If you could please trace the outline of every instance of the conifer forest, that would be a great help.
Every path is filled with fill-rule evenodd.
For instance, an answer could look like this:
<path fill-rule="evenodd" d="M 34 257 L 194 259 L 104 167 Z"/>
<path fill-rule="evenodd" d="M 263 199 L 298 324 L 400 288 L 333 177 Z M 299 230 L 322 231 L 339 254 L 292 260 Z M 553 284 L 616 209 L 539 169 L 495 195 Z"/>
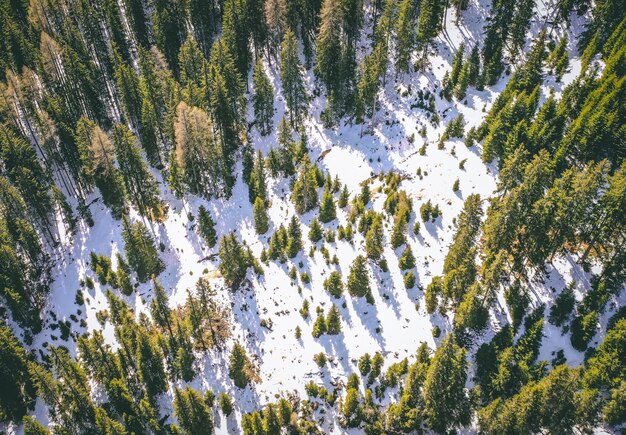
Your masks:
<path fill-rule="evenodd" d="M 626 432 L 626 3 L 622 0 L 0 0 L 0 435 L 415 434 L 618 434 Z"/>

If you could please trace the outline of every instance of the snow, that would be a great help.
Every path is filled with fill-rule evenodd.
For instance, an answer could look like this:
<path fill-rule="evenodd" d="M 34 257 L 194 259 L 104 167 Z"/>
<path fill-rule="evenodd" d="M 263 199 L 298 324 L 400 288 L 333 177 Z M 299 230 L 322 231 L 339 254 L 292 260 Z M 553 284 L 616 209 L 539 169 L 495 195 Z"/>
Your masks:
<path fill-rule="evenodd" d="M 420 234 L 407 237 L 417 260 L 415 289 L 406 290 L 397 263 L 403 249 L 384 248 L 390 272 L 384 273 L 376 266 L 369 267 L 375 306 L 346 294 L 337 300 L 324 291 L 322 284 L 332 269 L 340 270 L 345 282 L 353 259 L 363 250 L 363 236 L 355 232 L 353 243 L 342 241 L 324 245 L 339 258 L 339 266 L 327 266 L 319 250 L 309 259 L 308 226 L 315 212 L 301 216 L 305 248 L 296 258 L 284 264 L 269 262 L 261 278 L 249 273 L 252 286 L 234 293 L 224 288 L 215 261 L 201 260 L 217 249 L 209 249 L 196 232 L 196 221 L 188 221 L 188 212 L 196 216 L 199 206 L 204 204 L 216 220 L 218 236 L 234 230 L 258 256 L 275 229 L 295 214 L 286 180 L 269 180 L 271 230 L 261 237 L 255 234 L 247 188 L 239 178 L 230 199 L 208 201 L 187 195 L 183 201 L 177 200 L 155 170 L 164 199 L 169 206 L 167 220 L 160 224 L 145 222 L 165 251 L 159 254 L 167 266 L 159 278 L 169 295 L 172 308 L 184 303 L 186 293 L 206 271 L 224 307 L 232 307 L 233 340 L 242 342 L 258 366 L 261 380 L 253 389 L 235 389 L 228 377 L 228 352 L 211 351 L 199 360 L 200 375 L 189 384 L 201 391 L 229 392 L 238 406 L 234 416 L 216 419 L 217 433 L 235 432 L 242 412 L 249 412 L 293 390 L 305 398 L 304 386 L 310 379 L 328 388 L 357 371 L 356 360 L 364 354 L 380 351 L 385 357 L 385 368 L 406 357 L 411 359 L 422 341 L 435 349 L 432 327 L 438 324 L 444 337 L 453 319 L 425 313 L 422 291 L 434 276 L 442 273 L 443 261 L 454 232 L 454 221 L 468 195 L 476 193 L 487 200 L 496 187 L 497 165 L 482 163 L 478 147 L 467 148 L 461 139 L 447 141 L 443 150 L 437 150 L 437 142 L 448 121 L 463 113 L 467 128 L 478 125 L 509 77 L 483 92 L 470 89 L 464 102 L 450 103 L 436 96 L 436 107 L 442 121 L 434 128 L 421 109 L 410 109 L 418 89 L 430 89 L 442 79 L 460 42 L 466 42 L 466 54 L 482 36 L 481 27 L 489 10 L 488 1 L 472 2 L 457 28 L 452 11 L 447 14 L 447 30 L 440 38 L 437 53 L 430 58 L 431 71 L 397 77 L 388 72 L 386 89 L 380 94 L 380 109 L 376 116 L 372 133 L 361 136 L 361 125 L 343 124 L 335 129 L 325 129 L 319 121 L 319 113 L 325 103 L 323 96 L 315 98 L 310 105 L 312 117 L 306 122 L 312 160 L 347 184 L 352 196 L 359 191 L 361 183 L 373 175 L 393 169 L 407 177 L 400 185 L 413 199 L 412 229 L 420 205 L 429 200 L 442 209 L 442 216 L 433 223 L 422 223 Z M 123 250 L 120 224 L 100 201 L 91 207 L 95 223 L 92 228 L 81 227 L 66 244 L 54 270 L 54 282 L 45 312 L 55 312 L 61 321 L 76 313 L 75 296 L 80 280 L 93 275 L 88 264 L 90 251 L 113 257 Z M 572 279 L 576 279 L 578 296 L 588 287 L 589 273 L 584 273 L 572 258 L 558 257 L 543 283 L 535 282 L 533 306 L 550 302 Z M 95 314 L 107 308 L 105 288 L 96 281 L 94 290 L 84 289 L 86 305 L 79 308 L 88 327 L 84 328 L 73 322 L 72 332 L 101 330 L 109 344 L 116 346 L 113 328 L 108 321 L 103 328 Z M 562 348 L 569 363 L 574 366 L 583 363 L 583 355 L 572 348 L 567 337 L 546 321 L 540 359 L 550 361 L 555 351 Z M 334 302 L 343 316 L 341 335 L 313 338 L 311 333 L 316 307 L 321 306 L 326 313 Z M 140 285 L 130 298 L 119 294 L 137 313 L 146 312 L 153 293 L 149 283 Z M 548 77 L 541 91 L 545 98 L 552 88 L 558 93 L 580 73 L 580 60 L 574 59 L 561 84 Z M 65 345 L 75 355 L 75 341 L 52 340 L 53 331 L 47 328 L 32 343 L 33 350 L 48 344 Z M 309 285 L 291 283 L 288 270 L 300 262 L 313 279 Z M 276 66 L 267 69 L 278 95 L 275 127 L 285 112 Z M 252 130 L 252 145 L 266 153 L 276 141 L 275 132 L 265 139 Z M 489 340 L 507 313 L 496 310 L 492 315 L 493 324 L 476 345 Z M 325 352 L 332 361 L 321 371 L 313 361 L 314 353 Z M 381 183 L 373 181 L 373 209 L 381 211 L 385 196 L 374 189 Z M 324 227 L 333 229 L 346 224 L 346 212 L 338 209 L 338 219 Z M 171 414 L 171 390 L 161 401 L 161 414 Z M 309 299 L 311 316 L 305 321 L 298 312 L 304 299 Z M 46 410 L 39 401 L 35 412 L 41 421 L 46 421 Z M 331 418 L 326 420 L 326 431 L 341 430 Z M 262 319 L 273 321 L 271 330 L 259 326 Z M 461 189 L 454 193 L 451 186 L 458 177 Z M 302 339 L 294 338 L 295 327 L 302 328 Z M 428 146 L 425 156 L 417 153 L 425 142 Z M 427 128 L 426 140 L 418 134 L 423 125 Z M 386 239 L 390 237 L 391 225 L 386 223 Z M 531 32 L 538 33 L 539 23 L 534 23 Z M 546 6 L 539 1 L 540 17 Z M 413 133 L 416 140 L 411 144 L 407 137 Z M 464 171 L 458 168 L 461 161 L 466 160 Z M 424 177 L 415 176 L 419 167 Z M 575 23 L 570 32 L 580 30 Z M 601 318 L 605 325 L 609 312 Z M 309 74 L 309 87 L 315 85 Z M 406 97 L 396 89 L 407 90 Z M 570 46 L 576 39 L 570 34 Z"/>

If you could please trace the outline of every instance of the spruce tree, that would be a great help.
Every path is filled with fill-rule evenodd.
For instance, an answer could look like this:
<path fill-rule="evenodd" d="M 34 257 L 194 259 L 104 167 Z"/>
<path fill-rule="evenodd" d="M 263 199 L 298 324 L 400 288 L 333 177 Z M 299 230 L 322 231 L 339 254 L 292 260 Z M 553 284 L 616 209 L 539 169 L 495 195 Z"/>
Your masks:
<path fill-rule="evenodd" d="M 302 249 L 303 245 L 299 219 L 295 216 L 292 216 L 287 230 L 288 238 L 286 248 L 286 253 L 289 258 L 294 258 Z"/>
<path fill-rule="evenodd" d="M 407 245 L 399 261 L 399 264 L 400 270 L 406 270 L 411 269 L 415 267 L 415 258 L 413 255 L 410 245 Z"/>
<path fill-rule="evenodd" d="M 414 47 L 415 39 L 414 31 L 415 27 L 414 17 L 415 11 L 415 5 L 413 0 L 402 0 L 399 5 L 398 16 L 395 27 L 396 35 L 396 69 L 401 72 L 408 73 L 411 55 Z"/>
<path fill-rule="evenodd" d="M 341 315 L 336 305 L 334 303 L 329 311 L 328 315 L 326 319 L 327 333 L 330 335 L 338 335 L 341 331 Z"/>
<path fill-rule="evenodd" d="M 298 55 L 298 46 L 296 36 L 290 29 L 286 34 L 281 45 L 281 56 L 280 70 L 285 98 L 289 113 L 290 122 L 293 128 L 297 128 L 301 124 L 302 120 L 306 113 L 307 94 L 304 84 L 304 80 L 301 66 Z"/>
<path fill-rule="evenodd" d="M 369 280 L 369 275 L 367 269 L 365 256 L 358 255 L 354 261 L 350 269 L 350 273 L 348 277 L 347 287 L 351 296 L 362 297 L 371 292 Z"/>
<path fill-rule="evenodd" d="M 337 271 L 332 271 L 329 275 L 324 281 L 323 285 L 325 290 L 329 292 L 333 296 L 336 298 L 340 298 L 343 292 L 343 284 L 341 274 Z"/>
<path fill-rule="evenodd" d="M 365 246 L 366 252 L 368 257 L 375 260 L 379 260 L 382 256 L 384 247 L 383 242 L 383 235 L 382 220 L 380 216 L 377 216 L 373 221 L 366 235 Z"/>
<path fill-rule="evenodd" d="M 261 198 L 257 197 L 254 203 L 253 209 L 255 229 L 258 234 L 264 234 L 268 231 L 269 227 L 269 221 L 266 210 L 264 201 Z"/>
<path fill-rule="evenodd" d="M 3 386 L 0 390 L 0 416 L 4 420 L 18 422 L 26 413 L 29 407 L 32 406 L 35 396 L 35 388 L 28 369 L 28 365 L 29 357 L 25 350 L 16 338 L 10 328 L 0 324 L 0 373 L 3 380 Z"/>
<path fill-rule="evenodd" d="M 236 290 L 241 284 L 245 278 L 248 269 L 251 265 L 251 260 L 233 231 L 229 234 L 224 235 L 220 241 L 219 252 L 220 262 L 219 269 L 226 283 L 232 290 Z"/>
<path fill-rule="evenodd" d="M 311 223 L 309 232 L 308 236 L 310 241 L 314 243 L 315 243 L 322 239 L 323 235 L 323 229 L 317 217 L 315 217 L 312 221 Z"/>
<path fill-rule="evenodd" d="M 320 206 L 319 217 L 320 221 L 324 223 L 330 222 L 336 218 L 336 211 L 333 196 L 332 196 L 330 183 L 326 183 L 323 193 L 321 202 Z"/>
<path fill-rule="evenodd" d="M 327 330 L 326 320 L 324 316 L 323 312 L 320 312 L 314 323 L 313 327 L 312 334 L 314 338 L 318 338 L 323 335 L 326 334 Z"/>
<path fill-rule="evenodd" d="M 137 273 L 137 277 L 140 282 L 146 282 L 150 277 L 158 275 L 163 269 L 163 263 L 159 258 L 155 243 L 144 224 L 140 221 L 132 222 L 125 216 L 122 221 L 122 234 L 125 246 L 124 246 L 126 257 L 131 268 Z"/>
<path fill-rule="evenodd" d="M 294 184 L 291 196 L 297 213 L 303 214 L 311 210 L 317 206 L 319 200 L 317 190 L 317 181 L 315 171 L 307 155 L 302 160 L 297 179 Z"/>
<path fill-rule="evenodd" d="M 138 209 L 141 215 L 157 220 L 162 218 L 162 208 L 160 199 L 158 186 L 141 155 L 135 138 L 126 125 L 120 124 L 115 124 L 113 131 L 113 140 L 120 172 L 124 180 L 125 190 L 130 200 Z"/>
<path fill-rule="evenodd" d="M 454 428 L 467 425 L 470 420 L 470 403 L 465 391 L 467 371 L 466 351 L 455 343 L 453 335 L 448 335 L 437 349 L 427 372 L 423 389 L 425 410 L 429 427 L 438 432 L 442 433 Z"/>
<path fill-rule="evenodd" d="M 215 223 L 209 211 L 202 205 L 200 205 L 198 213 L 198 232 L 204 239 L 210 248 L 214 247 L 217 241 L 217 236 L 215 228 Z"/>
<path fill-rule="evenodd" d="M 254 376 L 252 365 L 242 345 L 237 342 L 231 351 L 229 359 L 229 376 L 238 388 L 244 388 L 253 380 Z"/>
<path fill-rule="evenodd" d="M 261 135 L 265 136 L 271 133 L 273 125 L 274 105 L 274 90 L 268 77 L 264 69 L 263 63 L 259 60 L 254 67 L 253 82 L 254 89 L 253 104 L 256 124 Z"/>
<path fill-rule="evenodd" d="M 198 392 L 188 386 L 183 390 L 175 388 L 173 405 L 175 414 L 179 425 L 185 434 L 196 434 L 209 435 L 213 434 L 213 416 L 212 412 Z"/>

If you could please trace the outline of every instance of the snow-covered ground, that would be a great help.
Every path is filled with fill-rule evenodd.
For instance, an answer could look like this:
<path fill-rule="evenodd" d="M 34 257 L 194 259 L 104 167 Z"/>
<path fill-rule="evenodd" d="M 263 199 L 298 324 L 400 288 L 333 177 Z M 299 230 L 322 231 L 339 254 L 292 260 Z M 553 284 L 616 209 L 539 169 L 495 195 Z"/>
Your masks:
<path fill-rule="evenodd" d="M 217 250 L 210 250 L 196 232 L 197 223 L 186 218 L 190 212 L 197 216 L 198 207 L 204 204 L 216 220 L 218 236 L 233 230 L 259 255 L 275 229 L 295 213 L 286 180 L 270 180 L 270 231 L 261 237 L 255 233 L 247 188 L 239 178 L 230 199 L 209 201 L 188 196 L 181 202 L 162 181 L 162 196 L 169 206 L 168 219 L 160 224 L 145 222 L 165 249 L 161 256 L 168 268 L 158 277 L 170 296 L 172 307 L 184 303 L 187 291 L 203 273 L 209 275 L 223 305 L 232 308 L 232 338 L 244 344 L 260 370 L 261 382 L 244 390 L 234 388 L 228 376 L 228 352 L 213 351 L 198 361 L 201 374 L 190 384 L 200 391 L 212 388 L 217 393 L 225 391 L 234 397 L 237 408 L 235 417 L 216 419 L 217 432 L 235 431 L 242 412 L 249 412 L 291 390 L 305 397 L 304 385 L 311 380 L 330 389 L 356 371 L 356 360 L 365 353 L 381 352 L 385 357 L 385 367 L 406 357 L 412 359 L 421 341 L 435 349 L 432 327 L 438 324 L 444 337 L 453 319 L 425 313 L 422 291 L 434 276 L 442 273 L 443 261 L 454 232 L 454 221 L 468 195 L 478 192 L 484 200 L 496 189 L 497 165 L 482 163 L 479 147 L 467 148 L 461 139 L 447 141 L 443 150 L 436 149 L 438 140 L 449 120 L 463 113 L 467 129 L 479 124 L 509 77 L 481 92 L 470 88 L 466 100 L 450 102 L 440 99 L 438 87 L 459 43 L 465 42 L 467 53 L 482 37 L 481 29 L 489 9 L 488 1 L 471 2 L 457 27 L 452 10 L 447 14 L 447 30 L 440 36 L 436 55 L 430 57 L 431 69 L 425 73 L 414 72 L 396 77 L 390 70 L 371 133 L 361 136 L 361 125 L 344 124 L 334 129 L 324 129 L 318 117 L 325 103 L 322 97 L 315 98 L 310 104 L 310 117 L 306 122 L 311 157 L 321 168 L 348 185 L 352 196 L 360 191 L 360 183 L 372 175 L 393 170 L 406 176 L 400 187 L 413 199 L 412 229 L 420 205 L 428 200 L 441 208 L 442 216 L 433 223 L 422 223 L 419 235 L 409 234 L 408 241 L 417 259 L 417 286 L 407 292 L 397 262 L 402 250 L 384 249 L 390 272 L 384 274 L 376 265 L 370 270 L 375 306 L 346 294 L 338 301 L 323 290 L 322 282 L 334 268 L 346 279 L 353 259 L 363 251 L 363 237 L 356 232 L 353 242 L 341 241 L 325 245 L 339 260 L 339 266 L 327 266 L 319 250 L 309 258 L 308 226 L 316 211 L 301 216 L 305 248 L 296 258 L 284 264 L 270 262 L 261 278 L 249 273 L 251 287 L 234 293 L 224 289 L 215 261 L 201 260 Z M 66 243 L 53 271 L 54 281 L 45 315 L 53 312 L 63 321 L 73 314 L 86 320 L 86 329 L 72 322 L 72 332 L 80 333 L 101 328 L 109 344 L 117 346 L 110 323 L 100 326 L 95 313 L 107 309 L 104 287 L 96 282 L 93 290 L 85 289 L 85 307 L 79 307 L 73 302 L 81 279 L 93 275 L 88 263 L 90 251 L 113 257 L 122 250 L 121 225 L 100 201 L 91 206 L 96 225 L 82 228 Z M 532 289 L 534 306 L 550 302 L 574 278 L 581 291 L 588 286 L 589 274 L 582 271 L 573 258 L 557 258 L 542 283 L 537 279 Z M 563 349 L 570 365 L 581 365 L 584 356 L 570 347 L 569 339 L 546 322 L 540 359 L 551 360 L 556 350 Z M 311 332 L 318 305 L 327 311 L 335 302 L 343 318 L 341 335 L 313 338 Z M 438 126 L 431 125 L 422 109 L 411 108 L 419 89 L 435 91 L 436 107 L 441 121 Z M 574 58 L 561 84 L 548 76 L 542 89 L 544 99 L 553 88 L 557 93 L 577 76 L 581 64 Z M 153 294 L 150 283 L 141 285 L 131 297 L 123 297 L 137 312 L 146 311 Z M 54 340 L 55 331 L 46 329 L 33 340 L 32 349 L 48 344 L 65 345 L 75 355 L 75 341 Z M 300 262 L 312 279 L 311 284 L 292 283 L 287 271 Z M 278 70 L 267 68 L 278 96 L 275 127 L 284 113 Z M 252 130 L 252 145 L 266 153 L 276 141 L 275 132 L 265 139 Z M 506 314 L 505 307 L 492 313 L 493 326 L 481 338 L 488 341 Z M 382 210 L 384 195 L 376 191 L 378 180 L 372 186 L 373 209 Z M 312 357 L 321 351 L 332 361 L 320 371 Z M 298 311 L 304 299 L 309 299 L 312 315 L 305 321 Z M 346 222 L 346 210 L 338 210 L 338 219 L 324 227 L 335 229 Z M 572 42 L 581 27 L 575 19 L 568 32 Z M 162 414 L 171 414 L 171 399 L 162 399 Z M 543 19 L 532 24 L 531 33 L 536 35 L 543 24 Z M 327 431 L 341 431 L 337 423 L 326 421 Z M 546 6 L 539 1 L 537 16 L 544 17 Z M 45 422 L 44 407 L 37 405 L 38 418 Z M 262 319 L 272 322 L 271 330 L 260 326 Z M 302 328 L 302 339 L 294 338 L 295 327 Z M 458 178 L 461 190 L 453 193 L 452 184 Z M 424 125 L 428 131 L 425 139 L 419 133 Z M 425 156 L 417 151 L 427 143 Z M 390 238 L 391 228 L 387 223 L 386 238 Z M 309 87 L 315 86 L 309 73 Z M 606 323 L 610 310 L 601 319 Z M 463 171 L 458 166 L 466 159 Z M 415 175 L 419 167 L 423 177 Z"/>

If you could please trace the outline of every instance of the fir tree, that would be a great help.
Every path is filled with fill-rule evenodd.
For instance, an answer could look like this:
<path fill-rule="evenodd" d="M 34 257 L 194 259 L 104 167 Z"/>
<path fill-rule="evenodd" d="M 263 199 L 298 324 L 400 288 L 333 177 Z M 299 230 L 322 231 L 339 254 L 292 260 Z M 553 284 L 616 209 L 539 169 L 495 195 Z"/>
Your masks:
<path fill-rule="evenodd" d="M 125 189 L 131 202 L 136 205 L 141 215 L 156 219 L 162 218 L 162 209 L 160 200 L 158 187 L 155 180 L 141 156 L 135 138 L 127 127 L 122 124 L 116 124 L 113 131 L 113 140 L 120 172 L 124 180 Z"/>
<path fill-rule="evenodd" d="M 334 303 L 329 311 L 328 315 L 326 319 L 327 333 L 330 335 L 338 335 L 341 331 L 341 315 L 336 305 Z"/>
<path fill-rule="evenodd" d="M 256 123 L 260 133 L 265 136 L 271 133 L 273 124 L 274 106 L 274 90 L 261 62 L 258 61 L 254 69 L 253 79 L 254 91 L 253 104 Z"/>
<path fill-rule="evenodd" d="M 310 227 L 309 233 L 308 236 L 310 241 L 314 243 L 315 243 L 322 239 L 323 235 L 323 230 L 318 219 L 315 217 L 312 221 Z"/>
<path fill-rule="evenodd" d="M 358 255 L 354 261 L 351 267 L 347 285 L 348 290 L 351 296 L 362 297 L 371 292 L 365 257 Z"/>
<path fill-rule="evenodd" d="M 131 222 L 128 218 L 124 217 L 122 223 L 122 235 L 124 240 L 125 246 L 126 257 L 131 268 L 135 271 L 140 282 L 145 282 L 151 277 L 159 274 L 163 269 L 163 264 L 159 258 L 155 244 L 147 229 L 141 221 Z"/>
<path fill-rule="evenodd" d="M 326 183 L 322 197 L 319 214 L 320 221 L 326 223 L 331 221 L 336 218 L 336 211 L 333 196 L 332 196 L 330 183 Z"/>
<path fill-rule="evenodd" d="M 247 270 L 251 265 L 251 260 L 237 238 L 234 232 L 223 236 L 220 242 L 219 251 L 220 262 L 219 269 L 226 283 L 232 290 L 236 290 L 242 283 L 246 276 Z"/>
<path fill-rule="evenodd" d="M 162 393 L 166 390 L 167 380 L 163 363 L 163 356 L 160 349 L 154 344 L 145 331 L 139 333 L 137 344 L 136 359 L 140 378 L 144 385 L 149 396 L 154 399 L 158 395 Z"/>
<path fill-rule="evenodd" d="M 465 392 L 465 387 L 467 372 L 466 351 L 454 342 L 453 337 L 449 334 L 437 349 L 426 375 L 423 389 L 425 408 L 429 427 L 438 432 L 445 432 L 452 428 L 468 425 L 470 417 L 470 408 L 469 400 Z"/>
<path fill-rule="evenodd" d="M 280 69 L 281 77 L 285 99 L 289 112 L 290 122 L 293 128 L 297 128 L 301 123 L 302 119 L 306 113 L 306 105 L 307 97 L 302 70 L 298 55 L 298 49 L 297 40 L 293 32 L 290 30 L 286 33 L 281 46 L 281 58 Z"/>
<path fill-rule="evenodd" d="M 413 255 L 410 245 L 407 245 L 399 261 L 399 264 L 400 270 L 406 270 L 411 269 L 415 267 L 415 258 Z"/>
<path fill-rule="evenodd" d="M 28 369 L 28 354 L 15 337 L 11 329 L 3 325 L 0 325 L 0 373 L 4 379 L 3 386 L 0 390 L 0 416 L 4 420 L 18 422 L 26 413 L 28 409 L 33 403 L 35 396 L 35 388 Z"/>
<path fill-rule="evenodd" d="M 244 388 L 255 378 L 252 365 L 247 355 L 245 350 L 241 344 L 235 343 L 229 358 L 229 376 L 238 388 Z"/>
<path fill-rule="evenodd" d="M 375 260 L 379 260 L 382 256 L 384 247 L 383 244 L 383 235 L 382 220 L 378 215 L 373 221 L 366 235 L 365 246 L 366 252 L 368 257 Z"/>
<path fill-rule="evenodd" d="M 198 232 L 204 239 L 210 248 L 214 247 L 217 241 L 217 236 L 215 228 L 215 223 L 209 211 L 201 204 L 198 211 Z"/>
<path fill-rule="evenodd" d="M 179 425 L 185 434 L 198 434 L 209 435 L 213 434 L 213 417 L 211 409 L 205 403 L 199 392 L 188 386 L 183 390 L 175 388 L 173 405 L 175 414 Z"/>
<path fill-rule="evenodd" d="M 297 213 L 302 214 L 311 210 L 317 206 L 319 200 L 317 190 L 317 181 L 315 171 L 307 155 L 302 160 L 298 173 L 298 177 L 294 184 L 292 192 L 292 200 L 294 203 Z"/>
<path fill-rule="evenodd" d="M 257 197 L 255 201 L 253 211 L 254 215 L 254 219 L 255 229 L 258 234 L 264 234 L 268 231 L 269 227 L 269 221 L 266 210 L 264 201 L 261 198 Z"/>
<path fill-rule="evenodd" d="M 287 230 L 288 238 L 286 246 L 286 253 L 289 258 L 293 258 L 301 251 L 303 246 L 301 229 L 300 228 L 300 222 L 296 216 L 292 216 Z"/>
<path fill-rule="evenodd" d="M 347 206 L 349 198 L 349 193 L 347 187 L 348 186 L 344 184 L 343 189 L 342 189 L 338 199 L 337 206 L 340 208 L 344 208 Z"/>
<path fill-rule="evenodd" d="M 314 338 L 318 338 L 323 335 L 326 334 L 327 330 L 326 320 L 324 316 L 323 312 L 320 312 L 313 326 L 312 334 Z"/>
<path fill-rule="evenodd" d="M 343 285 L 342 278 L 340 273 L 336 271 L 332 271 L 329 275 L 324 281 L 323 285 L 325 290 L 329 292 L 333 296 L 336 298 L 340 298 L 343 292 Z"/>

